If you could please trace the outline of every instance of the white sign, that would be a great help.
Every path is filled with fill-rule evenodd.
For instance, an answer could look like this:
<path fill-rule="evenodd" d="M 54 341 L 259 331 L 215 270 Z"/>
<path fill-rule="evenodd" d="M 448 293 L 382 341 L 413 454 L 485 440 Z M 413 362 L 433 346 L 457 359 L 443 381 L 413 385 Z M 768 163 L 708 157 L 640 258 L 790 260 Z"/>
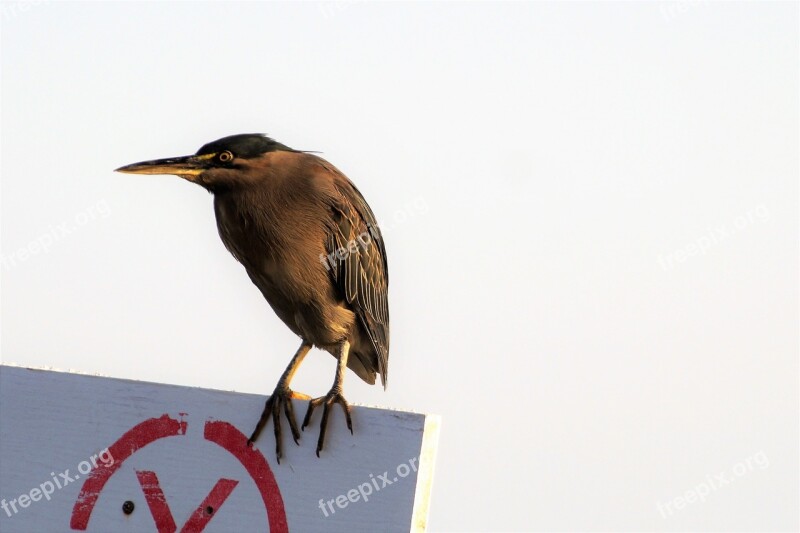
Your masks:
<path fill-rule="evenodd" d="M 264 405 L 263 396 L 31 369 L 4 365 L 0 367 L 0 529 L 3 533 L 63 531 L 112 532 L 338 532 L 425 531 L 438 429 L 438 416 L 353 406 L 354 436 L 346 428 L 341 410 L 332 412 L 325 447 L 319 459 L 315 454 L 318 426 L 312 423 L 296 447 L 284 419 L 284 458 L 276 463 L 272 420 L 253 447 L 247 447 L 247 438 Z M 295 400 L 295 412 L 304 413 L 306 403 Z"/>

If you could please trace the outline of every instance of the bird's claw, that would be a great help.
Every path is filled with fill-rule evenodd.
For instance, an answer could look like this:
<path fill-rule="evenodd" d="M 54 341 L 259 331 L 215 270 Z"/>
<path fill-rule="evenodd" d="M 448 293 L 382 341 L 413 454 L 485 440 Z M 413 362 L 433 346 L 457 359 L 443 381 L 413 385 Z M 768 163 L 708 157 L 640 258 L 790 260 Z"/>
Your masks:
<path fill-rule="evenodd" d="M 280 420 L 281 407 L 282 407 L 289 424 L 294 442 L 299 445 L 300 432 L 297 427 L 296 419 L 291 399 L 309 400 L 310 396 L 292 391 L 289 387 L 279 385 L 265 403 L 265 406 L 259 421 L 256 427 L 248 441 L 248 447 L 257 439 L 263 428 L 267 423 L 270 417 L 273 417 L 274 431 L 276 442 L 276 455 L 278 464 L 283 455 L 282 438 L 282 430 Z"/>
<path fill-rule="evenodd" d="M 325 396 L 313 399 L 309 403 L 308 408 L 301 427 L 303 430 L 308 426 L 313 412 L 315 408 L 322 404 L 323 406 L 323 413 L 320 425 L 320 432 L 316 452 L 318 458 L 324 444 L 329 413 L 329 409 L 335 404 L 341 405 L 344 411 L 346 419 L 346 424 L 352 435 L 353 433 L 351 414 L 351 409 L 348 403 L 342 394 L 340 390 L 333 389 Z"/>

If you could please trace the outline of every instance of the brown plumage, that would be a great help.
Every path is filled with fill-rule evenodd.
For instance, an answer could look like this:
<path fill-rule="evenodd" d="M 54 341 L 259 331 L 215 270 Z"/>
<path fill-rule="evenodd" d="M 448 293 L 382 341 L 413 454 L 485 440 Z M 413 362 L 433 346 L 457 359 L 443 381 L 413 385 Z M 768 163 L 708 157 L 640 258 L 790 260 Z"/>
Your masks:
<path fill-rule="evenodd" d="M 292 377 L 312 345 L 328 351 L 339 360 L 333 386 L 327 395 L 310 401 L 302 427 L 307 426 L 315 408 L 324 405 L 316 455 L 323 447 L 329 410 L 335 402 L 344 408 L 348 428 L 352 431 L 349 406 L 341 393 L 345 365 L 369 384 L 374 384 L 378 374 L 385 388 L 387 381 L 389 344 L 388 275 L 384 243 L 373 212 L 352 182 L 330 163 L 312 154 L 293 150 L 262 135 L 244 134 L 224 138 L 204 146 L 194 156 L 148 161 L 122 167 L 117 171 L 142 174 L 175 174 L 204 187 L 214 194 L 214 206 L 219 233 L 225 246 L 240 263 L 278 316 L 303 342 L 269 398 L 251 439 L 255 440 L 271 415 L 274 421 L 278 461 L 282 455 L 282 442 L 279 416 L 282 409 L 288 419 L 295 442 L 299 439 L 291 398 L 309 398 L 288 388 Z"/>

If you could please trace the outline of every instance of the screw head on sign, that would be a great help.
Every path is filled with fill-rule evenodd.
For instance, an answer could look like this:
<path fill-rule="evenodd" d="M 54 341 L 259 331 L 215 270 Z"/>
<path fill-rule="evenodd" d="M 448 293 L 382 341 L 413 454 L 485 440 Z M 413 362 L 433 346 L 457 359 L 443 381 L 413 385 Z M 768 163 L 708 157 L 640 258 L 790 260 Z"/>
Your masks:
<path fill-rule="evenodd" d="M 130 515 L 133 511 L 135 507 L 133 501 L 128 500 L 123 503 L 122 508 L 123 513 L 127 515 Z"/>
<path fill-rule="evenodd" d="M 206 511 L 208 515 L 212 515 L 214 511 L 213 507 L 211 506 L 207 506 L 206 509 Z"/>

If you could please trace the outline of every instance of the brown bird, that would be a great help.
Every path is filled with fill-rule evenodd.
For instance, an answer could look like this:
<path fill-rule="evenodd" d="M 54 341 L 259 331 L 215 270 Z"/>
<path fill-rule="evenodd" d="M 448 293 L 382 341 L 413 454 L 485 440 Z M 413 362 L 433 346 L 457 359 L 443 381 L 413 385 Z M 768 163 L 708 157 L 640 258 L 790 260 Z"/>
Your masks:
<path fill-rule="evenodd" d="M 214 195 L 214 207 L 219 234 L 225 246 L 240 263 L 278 316 L 302 341 L 266 404 L 249 442 L 254 442 L 272 415 L 278 462 L 283 455 L 280 415 L 284 411 L 296 444 L 300 437 L 292 403 L 293 398 L 310 400 L 301 428 L 307 427 L 316 406 L 323 406 L 316 454 L 323 448 L 330 409 L 337 403 L 343 408 L 348 429 L 353 432 L 349 405 L 342 394 L 345 368 L 349 368 L 368 384 L 375 384 L 377 374 L 386 388 L 389 350 L 388 273 L 384 242 L 373 212 L 354 184 L 329 162 L 313 154 L 292 149 L 262 134 L 241 134 L 223 138 L 205 145 L 194 155 L 141 162 L 119 168 L 119 172 L 138 174 L 173 174 L 202 186 Z M 333 386 L 326 395 L 314 399 L 291 390 L 290 381 L 312 346 L 326 350 L 338 359 Z"/>

